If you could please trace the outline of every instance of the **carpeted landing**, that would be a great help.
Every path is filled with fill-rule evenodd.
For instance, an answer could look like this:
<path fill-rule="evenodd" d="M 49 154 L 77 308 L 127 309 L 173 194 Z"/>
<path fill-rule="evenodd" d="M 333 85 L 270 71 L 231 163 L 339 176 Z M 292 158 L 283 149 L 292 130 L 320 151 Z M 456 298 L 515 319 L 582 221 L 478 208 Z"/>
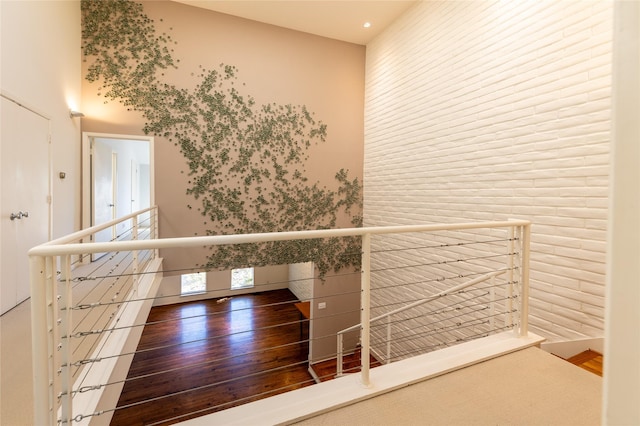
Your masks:
<path fill-rule="evenodd" d="M 308 419 L 297 424 L 310 425 L 470 425 L 600 425 L 601 418 L 602 378 L 540 349 L 532 347 L 459 370 Z"/>

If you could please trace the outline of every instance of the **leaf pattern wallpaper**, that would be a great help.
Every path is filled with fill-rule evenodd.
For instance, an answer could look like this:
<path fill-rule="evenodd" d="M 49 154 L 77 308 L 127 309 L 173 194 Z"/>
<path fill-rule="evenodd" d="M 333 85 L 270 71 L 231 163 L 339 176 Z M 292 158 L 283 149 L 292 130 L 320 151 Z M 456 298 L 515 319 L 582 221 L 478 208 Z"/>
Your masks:
<path fill-rule="evenodd" d="M 145 15 L 142 4 L 127 0 L 82 0 L 82 41 L 83 59 L 87 64 L 86 80 L 100 84 L 97 94 L 107 102 L 114 101 L 142 114 L 145 120 L 144 133 L 164 137 L 178 148 L 184 159 L 188 183 L 185 192 L 192 201 L 185 208 L 199 211 L 208 235 L 254 233 L 335 228 L 338 214 L 348 214 L 354 227 L 362 226 L 362 184 L 345 169 L 335 170 L 337 190 L 331 190 L 308 178 L 306 170 L 311 145 L 325 143 L 328 127 L 303 105 L 256 104 L 238 77 L 242 74 L 235 66 L 222 63 L 215 70 L 200 66 L 190 74 L 195 81 L 194 89 L 177 88 L 164 73 L 181 65 L 173 49 L 179 42 L 166 33 L 158 34 L 153 21 Z M 347 267 L 359 268 L 360 258 L 360 238 L 334 238 L 213 247 L 202 269 L 216 269 L 283 264 L 313 261 L 321 275 Z"/>

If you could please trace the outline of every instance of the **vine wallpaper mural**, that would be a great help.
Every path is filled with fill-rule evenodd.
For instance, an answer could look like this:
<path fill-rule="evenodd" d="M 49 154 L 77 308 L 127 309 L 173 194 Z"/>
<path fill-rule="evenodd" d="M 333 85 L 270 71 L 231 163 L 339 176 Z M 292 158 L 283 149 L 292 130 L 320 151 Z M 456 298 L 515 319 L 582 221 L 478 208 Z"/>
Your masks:
<path fill-rule="evenodd" d="M 222 63 L 212 70 L 201 65 L 190 73 L 195 83 L 191 88 L 177 87 L 165 75 L 181 67 L 180 59 L 175 57 L 175 49 L 179 42 L 166 33 L 158 33 L 154 21 L 145 14 L 142 4 L 128 0 L 82 0 L 83 34 L 83 53 L 87 66 L 86 79 L 99 85 L 98 94 L 108 102 L 118 102 L 145 117 L 144 133 L 160 136 L 177 147 L 184 158 L 184 171 L 188 184 L 184 190 L 191 201 L 184 207 L 199 212 L 208 235 L 336 228 L 338 215 L 349 215 L 352 226 L 362 226 L 361 182 L 344 169 L 335 170 L 336 191 L 308 177 L 307 169 L 310 146 L 325 143 L 329 128 L 303 105 L 257 104 L 240 79 L 241 71 L 233 65 Z M 359 238 L 345 238 L 220 247 L 211 251 L 203 267 L 225 269 L 234 267 L 270 265 L 314 261 L 321 275 L 346 267 L 358 267 L 360 257 Z"/>

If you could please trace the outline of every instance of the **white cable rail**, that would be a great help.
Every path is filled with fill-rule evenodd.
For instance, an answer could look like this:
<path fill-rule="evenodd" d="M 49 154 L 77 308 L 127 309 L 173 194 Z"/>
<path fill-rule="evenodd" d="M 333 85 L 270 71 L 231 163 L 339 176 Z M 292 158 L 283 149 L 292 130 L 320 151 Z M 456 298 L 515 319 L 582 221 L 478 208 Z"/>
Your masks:
<path fill-rule="evenodd" d="M 89 424 L 96 416 L 113 414 L 119 407 L 105 405 L 101 395 L 108 389 L 120 387 L 138 377 L 113 378 L 105 365 L 114 370 L 120 358 L 150 352 L 153 348 L 129 348 L 131 336 L 154 324 L 147 320 L 163 270 L 157 251 L 166 248 L 182 248 L 357 236 L 362 237 L 360 285 L 358 290 L 311 297 L 309 301 L 317 314 L 316 304 L 356 296 L 358 304 L 324 318 L 328 323 L 342 316 L 359 316 L 359 324 L 330 331 L 310 332 L 309 336 L 282 345 L 286 348 L 313 346 L 328 339 L 334 341 L 334 350 L 326 356 L 336 358 L 338 375 L 342 375 L 343 335 L 356 332 L 360 358 L 359 373 L 362 386 L 370 386 L 371 357 L 386 363 L 391 359 L 391 343 L 395 338 L 395 356 L 405 357 L 508 329 L 522 336 L 527 334 L 527 312 L 530 222 L 523 220 L 446 224 L 412 225 L 158 239 L 157 208 L 153 207 L 102 225 L 78 232 L 29 250 L 31 270 L 36 424 Z M 244 333 L 275 332 L 280 329 L 294 330 L 320 323 L 318 318 L 288 319 L 274 326 L 231 333 L 218 333 L 203 340 L 186 341 L 182 344 L 203 344 L 214 339 L 241 339 Z M 84 242 L 97 232 L 125 222 L 131 225 L 112 242 Z M 386 322 L 386 332 L 378 333 L 375 323 L 434 302 L 436 306 L 430 311 Z M 284 365 L 236 378 L 232 381 L 256 379 L 259 375 L 289 368 Z M 201 367 L 227 362 L 237 357 L 222 356 L 198 362 Z M 334 378 L 335 374 L 324 374 L 291 387 L 306 386 L 316 381 Z M 242 315 L 246 307 L 232 307 L 215 315 Z M 157 377 L 189 367 L 180 365 L 144 377 Z M 230 383 L 230 378 L 199 385 L 196 390 Z M 281 310 L 296 300 L 286 300 L 263 308 Z M 318 361 L 310 357 L 293 363 L 309 365 L 311 372 Z M 270 348 L 256 348 L 237 356 L 256 356 Z M 169 405 L 172 398 L 190 391 L 186 389 L 161 397 Z M 493 284 L 474 294 L 471 288 L 488 281 Z M 109 254 L 98 261 L 86 262 L 93 254 Z M 341 274 L 325 276 L 322 280 L 342 280 Z M 495 284 L 496 277 L 507 274 L 503 283 Z M 448 305 L 438 304 L 448 296 L 453 296 Z M 214 409 L 235 405 L 237 401 L 222 404 Z M 213 410 L 208 407 L 195 414 L 207 414 Z M 186 418 L 192 414 L 177 415 L 174 421 Z M 444 337 L 433 339 L 433 329 Z M 208 318 L 206 314 L 182 318 Z M 72 259 L 77 256 L 80 260 L 72 268 Z M 216 298 L 212 291 L 204 296 Z M 391 326 L 398 328 L 392 337 Z M 346 351 L 354 351 L 354 343 Z"/>
<path fill-rule="evenodd" d="M 494 278 L 505 273 L 507 271 L 496 271 L 482 276 L 469 281 L 433 295 L 416 301 L 407 305 L 377 316 L 370 319 L 370 323 L 380 320 L 384 318 L 389 318 L 394 315 L 417 307 L 438 299 L 460 291 L 467 288 Z M 362 323 L 359 323 L 339 331 L 337 334 L 337 371 L 336 376 L 341 377 L 343 373 L 344 334 L 362 327 Z M 390 329 L 391 323 L 387 322 L 387 354 L 386 359 L 390 359 L 391 343 L 392 339 Z"/>

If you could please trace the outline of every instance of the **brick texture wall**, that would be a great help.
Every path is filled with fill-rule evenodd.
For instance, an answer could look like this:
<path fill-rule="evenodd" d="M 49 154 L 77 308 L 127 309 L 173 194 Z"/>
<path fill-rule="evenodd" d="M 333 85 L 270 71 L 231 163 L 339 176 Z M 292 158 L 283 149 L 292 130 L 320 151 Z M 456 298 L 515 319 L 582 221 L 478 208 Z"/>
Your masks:
<path fill-rule="evenodd" d="M 510 218 L 532 220 L 530 324 L 533 331 L 555 341 L 604 335 L 604 284 L 610 148 L 612 3 L 584 1 L 518 2 L 426 2 L 419 3 L 367 47 L 365 118 L 364 208 L 365 226 L 418 223 L 504 220 Z"/>

